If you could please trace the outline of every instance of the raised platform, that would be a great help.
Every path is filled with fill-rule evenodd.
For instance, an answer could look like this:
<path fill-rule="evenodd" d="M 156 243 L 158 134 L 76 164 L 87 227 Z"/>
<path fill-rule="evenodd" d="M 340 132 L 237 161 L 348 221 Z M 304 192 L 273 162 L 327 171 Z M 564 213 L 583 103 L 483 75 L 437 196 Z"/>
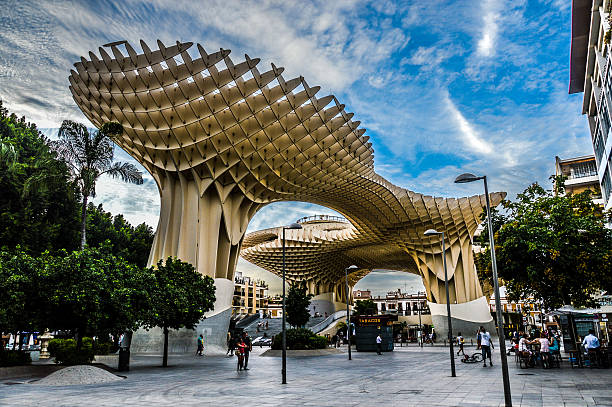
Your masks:
<path fill-rule="evenodd" d="M 326 356 L 336 354 L 343 353 L 340 349 L 336 348 L 329 348 L 325 349 L 303 350 L 287 350 L 287 357 L 303 357 Z M 265 351 L 259 356 L 266 357 L 282 357 L 282 350 L 277 350 L 269 349 Z"/>

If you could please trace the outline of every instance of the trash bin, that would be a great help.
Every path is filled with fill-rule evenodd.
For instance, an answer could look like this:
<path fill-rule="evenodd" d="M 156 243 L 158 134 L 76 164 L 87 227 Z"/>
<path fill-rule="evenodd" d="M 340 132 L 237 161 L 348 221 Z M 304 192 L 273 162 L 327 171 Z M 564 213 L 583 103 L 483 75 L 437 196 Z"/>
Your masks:
<path fill-rule="evenodd" d="M 119 351 L 119 357 L 118 370 L 121 371 L 129 371 L 130 352 L 128 348 L 120 348 Z"/>
<path fill-rule="evenodd" d="M 30 351 L 30 357 L 32 362 L 36 362 L 40 360 L 40 351 Z"/>

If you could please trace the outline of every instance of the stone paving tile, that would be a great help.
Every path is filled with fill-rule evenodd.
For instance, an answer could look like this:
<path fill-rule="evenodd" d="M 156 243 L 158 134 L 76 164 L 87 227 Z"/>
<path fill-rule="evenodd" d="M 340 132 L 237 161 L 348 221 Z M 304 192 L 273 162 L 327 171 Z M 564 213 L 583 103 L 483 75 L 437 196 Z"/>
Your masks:
<path fill-rule="evenodd" d="M 450 377 L 447 348 L 425 348 L 409 347 L 379 356 L 375 354 L 353 352 L 353 361 L 348 361 L 346 354 L 288 359 L 288 385 L 280 385 L 280 358 L 258 357 L 261 350 L 256 349 L 249 360 L 250 371 L 240 372 L 235 371 L 235 358 L 217 357 L 170 356 L 171 367 L 165 369 L 158 367 L 161 361 L 159 357 L 135 356 L 126 380 L 100 385 L 51 387 L 47 388 L 25 384 L 8 386 L 0 383 L 0 406 L 15 405 L 115 406 L 119 405 L 142 406 L 249 405 L 266 406 L 361 406 L 369 404 L 399 406 L 492 406 L 504 404 L 500 362 L 491 368 L 460 363 L 456 358 L 457 378 Z M 553 370 L 519 369 L 511 357 L 509 363 L 514 406 L 611 405 L 612 401 L 612 370 L 562 368 Z"/>

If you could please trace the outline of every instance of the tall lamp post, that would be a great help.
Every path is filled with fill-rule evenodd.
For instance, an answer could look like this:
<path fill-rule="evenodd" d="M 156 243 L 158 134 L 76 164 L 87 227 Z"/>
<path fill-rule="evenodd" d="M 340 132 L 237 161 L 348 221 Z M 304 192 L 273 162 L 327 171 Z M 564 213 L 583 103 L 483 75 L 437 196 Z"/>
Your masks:
<path fill-rule="evenodd" d="M 451 367 L 451 376 L 456 378 L 454 355 L 451 313 L 449 292 L 447 271 L 445 251 L 445 239 L 444 232 L 439 232 L 433 229 L 429 229 L 423 235 L 428 236 L 441 235 L 442 241 L 442 250 L 443 264 L 445 279 L 445 287 L 446 295 L 447 313 L 448 335 L 449 344 Z"/>
<path fill-rule="evenodd" d="M 486 176 L 479 176 L 469 173 L 465 173 L 460 175 L 455 179 L 454 183 L 465 183 L 477 181 L 482 179 L 484 182 L 484 187 L 486 202 L 486 210 L 489 238 L 494 285 L 494 289 L 496 308 L 496 314 L 499 342 L 499 346 L 501 357 L 503 379 L 505 402 L 506 407 L 512 407 L 511 393 L 506 352 L 503 324 L 498 277 L 496 260 L 494 242 L 493 229 L 490 208 L 490 204 L 487 180 Z"/>
<path fill-rule="evenodd" d="M 282 276 L 283 284 L 282 307 L 282 384 L 287 384 L 286 377 L 286 292 L 285 263 L 285 231 L 288 229 L 302 229 L 301 225 L 297 223 L 293 223 L 288 226 L 282 226 Z"/>
<path fill-rule="evenodd" d="M 349 271 L 354 271 L 359 268 L 355 265 L 351 265 L 345 269 L 346 296 L 347 306 L 347 327 L 348 349 L 348 359 L 352 361 L 351 348 L 351 330 L 350 321 L 349 300 L 349 296 L 348 275 Z"/>

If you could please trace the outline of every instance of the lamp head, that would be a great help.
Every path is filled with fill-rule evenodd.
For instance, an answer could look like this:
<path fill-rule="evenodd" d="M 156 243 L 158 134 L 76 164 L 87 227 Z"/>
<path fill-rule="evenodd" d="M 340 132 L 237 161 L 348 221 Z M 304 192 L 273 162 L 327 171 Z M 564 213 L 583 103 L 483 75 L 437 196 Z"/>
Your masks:
<path fill-rule="evenodd" d="M 441 233 L 443 232 L 439 232 L 434 229 L 429 229 L 424 232 L 425 237 L 426 236 L 431 236 L 443 234 Z"/>
<path fill-rule="evenodd" d="M 302 229 L 302 226 L 298 223 L 293 223 L 291 224 L 282 228 L 286 229 Z"/>
<path fill-rule="evenodd" d="M 466 183 L 476 181 L 481 179 L 484 177 L 479 177 L 473 174 L 469 173 L 464 173 L 458 176 L 457 176 L 454 182 L 455 183 Z"/>
<path fill-rule="evenodd" d="M 346 268 L 347 271 L 351 271 L 359 269 L 359 267 L 355 265 L 352 265 Z"/>

